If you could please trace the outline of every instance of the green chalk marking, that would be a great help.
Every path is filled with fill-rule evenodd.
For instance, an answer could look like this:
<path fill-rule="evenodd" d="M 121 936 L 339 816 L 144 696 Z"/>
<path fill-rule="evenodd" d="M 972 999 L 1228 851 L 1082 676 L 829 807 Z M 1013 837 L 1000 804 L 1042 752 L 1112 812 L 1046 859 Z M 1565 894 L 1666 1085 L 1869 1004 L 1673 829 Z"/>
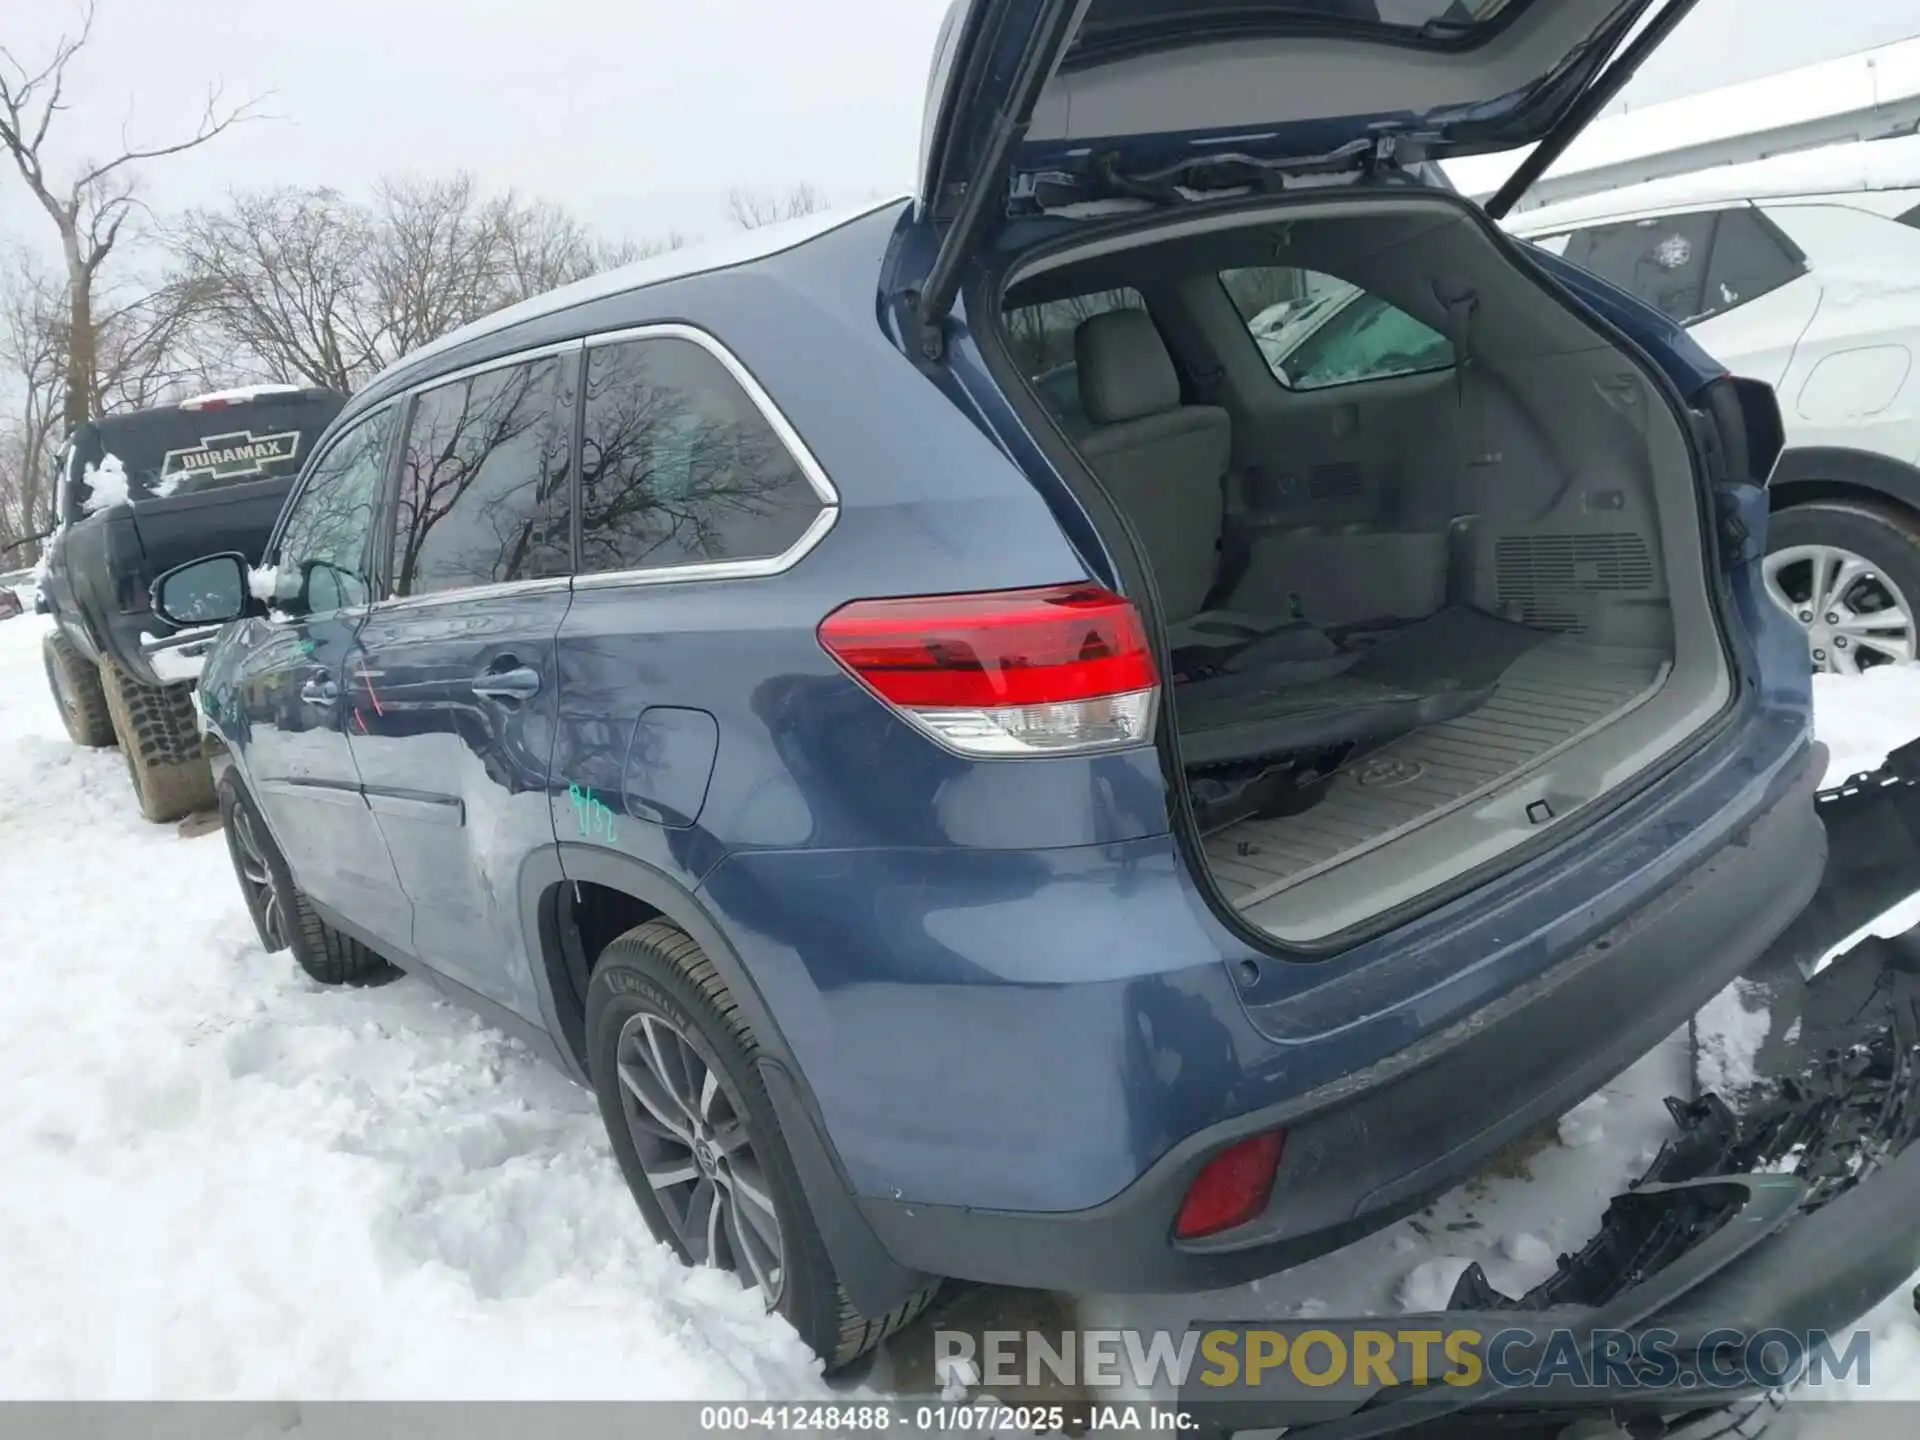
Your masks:
<path fill-rule="evenodd" d="M 569 784 L 569 797 L 575 811 L 577 825 L 583 838 L 604 840 L 610 842 L 616 839 L 615 812 L 597 797 L 590 788 Z"/>

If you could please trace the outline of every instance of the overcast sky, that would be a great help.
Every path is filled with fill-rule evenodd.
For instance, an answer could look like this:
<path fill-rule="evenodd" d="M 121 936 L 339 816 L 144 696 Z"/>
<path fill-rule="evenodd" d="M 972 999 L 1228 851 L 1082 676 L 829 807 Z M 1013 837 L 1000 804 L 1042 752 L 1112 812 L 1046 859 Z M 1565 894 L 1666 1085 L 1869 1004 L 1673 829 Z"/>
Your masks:
<path fill-rule="evenodd" d="M 157 210 L 216 199 L 225 189 L 300 182 L 354 189 L 382 172 L 472 169 L 486 182 L 559 200 L 600 226 L 642 237 L 675 228 L 695 236 L 726 229 L 722 202 L 730 185 L 809 182 L 839 201 L 906 189 L 912 179 L 928 58 L 946 0 L 321 0 L 100 0 L 94 41 L 81 60 L 53 156 L 56 173 L 114 148 L 122 128 L 144 143 L 190 131 L 209 81 L 222 81 L 231 97 L 259 96 L 278 119 L 239 128 L 200 151 L 148 165 L 144 195 Z M 1906 0 L 1703 0 L 1698 10 L 1645 70 L 1633 93 L 1642 102 L 1697 90 L 1878 44 L 1920 30 L 1920 6 Z M 3 43 L 28 60 L 43 57 L 63 23 L 77 13 L 70 0 L 4 0 Z M 0 236 L 45 244 L 52 232 L 10 169 L 0 172 Z"/>

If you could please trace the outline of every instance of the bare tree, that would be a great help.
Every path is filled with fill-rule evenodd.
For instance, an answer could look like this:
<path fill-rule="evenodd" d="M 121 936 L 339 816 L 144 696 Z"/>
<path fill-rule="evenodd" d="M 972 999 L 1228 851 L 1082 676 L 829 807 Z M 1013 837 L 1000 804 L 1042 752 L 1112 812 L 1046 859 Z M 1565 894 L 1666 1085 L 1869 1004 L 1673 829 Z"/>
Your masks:
<path fill-rule="evenodd" d="M 330 190 L 293 188 L 236 194 L 223 207 L 190 211 L 164 231 L 175 265 L 175 288 L 228 355 L 271 375 L 349 391 L 402 354 L 500 307 L 680 242 L 677 236 L 651 244 L 603 241 L 563 208 L 506 194 L 487 196 L 469 174 L 434 179 L 382 179 L 364 202 Z"/>
<path fill-rule="evenodd" d="M 298 378 L 346 393 L 396 353 L 369 292 L 369 259 L 377 244 L 367 210 L 332 190 L 288 188 L 235 195 L 223 209 L 192 211 L 165 232 L 165 242 L 176 264 L 175 287 L 204 325 L 233 355 L 256 358 L 265 372 L 279 379 Z"/>
<path fill-rule="evenodd" d="M 0 422 L 0 544 L 47 529 L 52 523 L 55 498 L 49 481 L 54 453 L 65 430 L 63 411 L 69 329 L 64 283 L 23 248 L 0 269 L 0 395 L 6 398 L 8 414 Z M 205 389 L 216 369 L 192 352 L 192 311 L 172 289 L 164 288 L 103 307 L 96 316 L 96 357 L 88 406 L 93 414 L 149 407 L 192 387 Z"/>
<path fill-rule="evenodd" d="M 676 230 L 658 238 L 610 240 L 600 236 L 564 209 L 543 201 L 518 202 L 510 194 L 498 201 L 503 303 L 527 298 L 607 270 L 683 247 L 686 239 Z"/>
<path fill-rule="evenodd" d="M 20 251 L 0 277 L 0 385 L 17 400 L 17 409 L 0 428 L 0 547 L 51 527 L 54 497 L 48 479 L 59 434 L 62 389 L 65 377 L 64 307 L 58 285 L 25 251 Z M 32 549 L 15 547 L 0 565 L 33 558 Z"/>
<path fill-rule="evenodd" d="M 200 119 L 190 136 L 171 142 L 140 146 L 122 134 L 119 153 L 103 160 L 82 160 L 71 179 L 57 179 L 50 173 L 46 146 L 56 118 L 68 110 L 64 95 L 70 69 L 89 41 L 96 12 L 92 0 L 86 0 L 77 34 L 61 34 L 45 64 L 34 68 L 20 61 L 10 49 L 0 45 L 0 145 L 12 159 L 25 185 L 57 229 L 65 269 L 67 320 L 63 420 L 68 429 L 86 420 L 98 389 L 98 321 L 93 309 L 100 270 L 121 239 L 128 220 L 136 212 L 137 165 L 202 146 L 252 113 L 252 102 L 227 106 L 217 85 L 209 89 Z"/>
<path fill-rule="evenodd" d="M 736 186 L 729 191 L 727 206 L 730 217 L 743 229 L 754 229 L 828 209 L 828 201 L 812 184 L 801 182 L 782 192 L 773 192 L 752 187 Z"/>

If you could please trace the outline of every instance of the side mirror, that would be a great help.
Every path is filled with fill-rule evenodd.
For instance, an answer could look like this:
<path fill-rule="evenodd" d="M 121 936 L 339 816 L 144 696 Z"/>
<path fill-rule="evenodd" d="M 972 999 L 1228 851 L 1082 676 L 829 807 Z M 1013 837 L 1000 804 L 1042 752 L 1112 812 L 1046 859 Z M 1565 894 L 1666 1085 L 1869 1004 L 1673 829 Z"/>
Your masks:
<path fill-rule="evenodd" d="M 247 561 L 242 554 L 230 552 L 202 558 L 174 568 L 157 578 L 151 588 L 152 609 L 163 619 L 178 627 L 216 625 L 243 618 L 253 607 L 249 586 Z"/>

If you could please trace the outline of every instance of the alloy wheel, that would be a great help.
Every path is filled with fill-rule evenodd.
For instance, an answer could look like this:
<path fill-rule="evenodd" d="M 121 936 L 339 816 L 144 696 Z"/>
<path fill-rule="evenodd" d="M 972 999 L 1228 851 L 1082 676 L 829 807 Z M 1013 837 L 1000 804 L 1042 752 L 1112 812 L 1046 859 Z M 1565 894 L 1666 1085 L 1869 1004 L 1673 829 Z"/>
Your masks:
<path fill-rule="evenodd" d="M 1883 665 L 1915 659 L 1915 621 L 1912 607 L 1893 581 L 1864 557 L 1843 548 L 1823 544 L 1785 547 L 1766 556 L 1763 569 L 1768 593 L 1805 630 L 1814 669 L 1834 674 L 1856 674 Z"/>
<path fill-rule="evenodd" d="M 235 806 L 232 813 L 233 828 L 238 847 L 236 866 L 241 883 L 247 889 L 249 901 L 257 904 L 262 926 L 271 948 L 284 947 L 290 943 L 286 922 L 286 908 L 279 884 L 256 830 L 252 814 L 243 806 Z"/>
<path fill-rule="evenodd" d="M 784 1279 L 784 1246 L 764 1167 L 756 1152 L 743 1107 L 731 1086 L 674 1021 L 659 1013 L 642 1009 L 625 1023 L 617 1040 L 616 1061 L 624 1116 L 639 1162 L 668 1222 L 693 1263 L 732 1271 L 744 1286 L 758 1287 L 769 1310 L 779 1303 Z"/>

